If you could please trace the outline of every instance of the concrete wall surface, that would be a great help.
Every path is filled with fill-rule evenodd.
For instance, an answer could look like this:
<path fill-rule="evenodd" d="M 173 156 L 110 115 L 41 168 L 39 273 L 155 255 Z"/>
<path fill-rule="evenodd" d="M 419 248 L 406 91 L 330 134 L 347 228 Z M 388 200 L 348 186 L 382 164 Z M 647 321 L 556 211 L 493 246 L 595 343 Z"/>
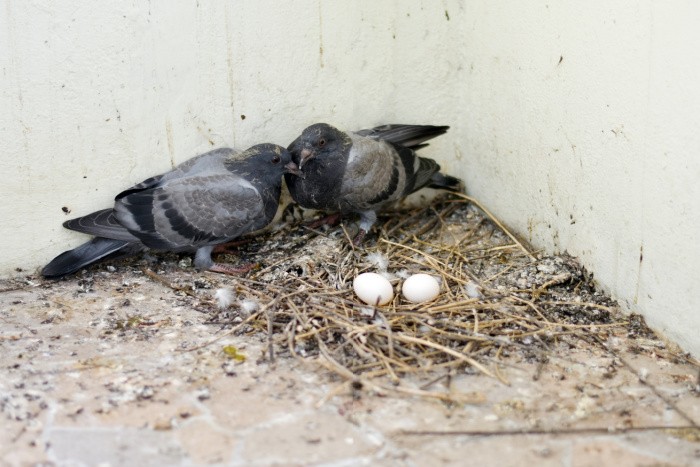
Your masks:
<path fill-rule="evenodd" d="M 700 4 L 690 1 L 657 2 L 433 1 L 185 1 L 86 1 L 8 0 L 0 6 L 0 150 L 2 241 L 1 274 L 36 268 L 61 251 L 86 239 L 61 227 L 63 220 L 108 206 L 117 191 L 211 148 L 225 146 L 244 148 L 264 140 L 286 145 L 308 124 L 322 120 L 350 130 L 388 122 L 449 124 L 453 128 L 424 151 L 447 171 L 464 178 L 470 191 L 516 232 L 544 251 L 566 251 L 579 258 L 627 309 L 644 313 L 649 323 L 700 356 L 699 235 L 700 165 L 697 114 L 700 110 L 700 27 Z"/>

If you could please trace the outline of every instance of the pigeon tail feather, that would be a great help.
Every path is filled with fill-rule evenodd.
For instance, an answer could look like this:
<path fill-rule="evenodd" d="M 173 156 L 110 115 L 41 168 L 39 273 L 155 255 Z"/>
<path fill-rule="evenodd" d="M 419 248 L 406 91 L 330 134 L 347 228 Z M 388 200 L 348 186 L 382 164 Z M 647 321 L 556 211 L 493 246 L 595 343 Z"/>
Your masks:
<path fill-rule="evenodd" d="M 458 178 L 438 172 L 435 172 L 431 177 L 428 187 L 446 190 L 456 192 L 462 192 L 464 188 L 462 180 Z"/>
<path fill-rule="evenodd" d="M 91 240 L 71 250 L 65 252 L 59 255 L 46 265 L 41 272 L 42 276 L 49 278 L 58 278 L 76 272 L 82 268 L 108 256 L 120 252 L 130 254 L 133 248 L 126 248 L 136 246 L 133 242 L 96 237 Z"/>

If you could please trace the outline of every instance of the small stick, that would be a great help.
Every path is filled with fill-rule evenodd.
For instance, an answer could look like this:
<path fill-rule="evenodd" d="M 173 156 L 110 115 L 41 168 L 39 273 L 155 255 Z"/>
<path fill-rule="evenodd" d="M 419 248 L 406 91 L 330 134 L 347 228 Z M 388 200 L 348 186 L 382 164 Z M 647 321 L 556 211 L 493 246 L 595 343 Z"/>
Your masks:
<path fill-rule="evenodd" d="M 395 339 L 434 348 L 461 360 L 480 370 L 484 374 L 491 377 L 495 377 L 495 375 L 477 361 L 452 349 L 443 346 L 434 342 L 419 338 L 417 338 L 399 333 L 395 333 Z"/>
<path fill-rule="evenodd" d="M 271 364 L 274 364 L 275 358 L 273 340 L 274 333 L 273 332 L 273 325 L 274 311 L 272 308 L 268 308 L 265 313 L 267 318 L 267 330 L 268 334 L 267 338 L 268 344 L 269 359 Z"/>
<path fill-rule="evenodd" d="M 594 303 L 588 302 L 559 301 L 540 301 L 539 304 L 552 305 L 567 305 L 594 308 L 614 313 L 620 310 L 618 307 L 610 307 Z"/>
<path fill-rule="evenodd" d="M 154 280 L 170 288 L 175 291 L 179 291 L 196 298 L 197 296 L 193 291 L 188 288 L 180 286 L 177 286 L 171 283 L 166 279 L 160 276 L 153 271 L 144 267 L 142 271 L 145 275 Z"/>

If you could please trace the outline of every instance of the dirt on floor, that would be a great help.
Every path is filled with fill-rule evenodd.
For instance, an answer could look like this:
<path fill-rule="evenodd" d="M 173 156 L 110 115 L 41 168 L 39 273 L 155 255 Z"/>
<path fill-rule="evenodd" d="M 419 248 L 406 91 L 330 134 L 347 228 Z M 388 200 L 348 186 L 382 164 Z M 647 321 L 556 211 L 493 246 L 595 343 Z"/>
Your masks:
<path fill-rule="evenodd" d="M 5 465 L 463 465 L 625 466 L 700 465 L 700 364 L 649 329 L 639 315 L 624 315 L 573 257 L 546 256 L 532 252 L 468 199 L 448 196 L 426 208 L 380 217 L 380 228 L 359 248 L 351 247 L 352 223 L 313 230 L 294 220 L 294 211 L 282 225 L 239 246 L 235 255 L 221 255 L 218 260 L 259 265 L 239 278 L 195 271 L 189 255 L 161 254 L 105 262 L 55 282 L 22 271 L 0 283 L 0 464 Z M 372 307 L 359 302 L 352 290 L 352 278 L 364 271 L 377 271 L 389 279 L 397 292 L 408 275 L 426 271 L 441 280 L 441 294 L 434 302 L 415 305 L 398 296 L 386 307 Z"/>

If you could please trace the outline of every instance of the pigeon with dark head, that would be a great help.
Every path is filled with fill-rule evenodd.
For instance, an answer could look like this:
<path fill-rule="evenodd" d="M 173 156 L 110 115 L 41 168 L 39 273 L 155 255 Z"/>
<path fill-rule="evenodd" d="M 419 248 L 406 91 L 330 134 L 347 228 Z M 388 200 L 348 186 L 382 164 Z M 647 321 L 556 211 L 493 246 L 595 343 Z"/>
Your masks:
<path fill-rule="evenodd" d="M 376 221 L 377 211 L 424 187 L 440 188 L 455 191 L 461 190 L 461 180 L 439 173 L 440 167 L 434 160 L 417 156 L 415 150 L 428 145 L 424 142 L 445 133 L 449 127 L 445 126 L 391 124 L 354 132 L 345 132 L 325 123 L 308 126 L 288 148 L 302 173 L 300 177 L 286 175 L 286 181 L 293 199 L 302 207 L 345 214 L 356 213 L 360 215 L 359 230 L 353 241 L 356 245 L 361 243 L 365 235 Z"/>
<path fill-rule="evenodd" d="M 261 229 L 272 220 L 278 207 L 283 174 L 299 174 L 288 150 L 274 144 L 260 144 L 241 152 L 226 148 L 218 149 L 195 157 L 181 164 L 169 172 L 148 179 L 118 194 L 113 208 L 99 211 L 64 223 L 65 228 L 93 235 L 93 239 L 54 258 L 41 272 L 44 277 L 56 278 L 69 274 L 106 257 L 130 255 L 150 249 L 154 250 L 195 253 L 194 265 L 199 269 L 231 274 L 241 271 L 229 265 L 214 262 L 210 256 L 215 246 L 231 241 L 244 234 Z"/>

